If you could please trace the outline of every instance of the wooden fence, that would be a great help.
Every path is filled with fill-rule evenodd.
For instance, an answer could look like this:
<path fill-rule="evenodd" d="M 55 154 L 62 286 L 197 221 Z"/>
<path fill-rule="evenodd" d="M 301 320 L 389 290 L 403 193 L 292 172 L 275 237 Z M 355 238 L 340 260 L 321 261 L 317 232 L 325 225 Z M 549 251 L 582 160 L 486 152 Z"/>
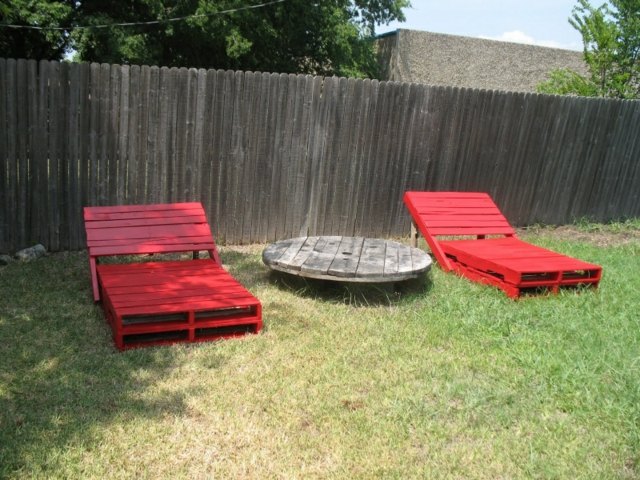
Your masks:
<path fill-rule="evenodd" d="M 410 189 L 489 191 L 514 224 L 565 223 L 583 216 L 602 221 L 622 217 L 640 216 L 640 102 L 573 98 L 313 76 L 0 59 L 0 252 L 10 252 L 39 241 L 52 251 L 84 248 L 82 206 L 202 200 L 218 241 L 230 243 L 262 242 L 304 234 L 329 234 L 387 236 L 408 234 L 409 221 L 401 201 L 403 191 Z"/>

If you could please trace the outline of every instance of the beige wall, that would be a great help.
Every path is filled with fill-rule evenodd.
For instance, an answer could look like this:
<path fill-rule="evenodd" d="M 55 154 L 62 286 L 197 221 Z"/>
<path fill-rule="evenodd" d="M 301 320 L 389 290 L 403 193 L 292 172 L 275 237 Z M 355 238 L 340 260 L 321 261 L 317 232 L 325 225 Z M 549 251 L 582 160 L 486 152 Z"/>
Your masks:
<path fill-rule="evenodd" d="M 451 35 L 400 29 L 377 40 L 378 46 L 382 80 L 402 81 L 435 85 L 446 85 L 486 89 L 527 92 L 535 92 L 537 84 L 547 79 L 549 71 L 559 68 L 569 68 L 585 74 L 586 69 L 581 52 Z"/>

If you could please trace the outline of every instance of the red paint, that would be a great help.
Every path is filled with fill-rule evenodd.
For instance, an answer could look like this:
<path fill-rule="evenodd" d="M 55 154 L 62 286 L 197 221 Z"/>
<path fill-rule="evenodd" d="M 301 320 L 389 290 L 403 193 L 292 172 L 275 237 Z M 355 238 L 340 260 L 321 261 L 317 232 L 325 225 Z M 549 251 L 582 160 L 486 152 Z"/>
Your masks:
<path fill-rule="evenodd" d="M 518 298 L 524 289 L 541 288 L 557 292 L 561 286 L 586 285 L 597 287 L 601 279 L 603 269 L 598 265 L 592 264 L 527 243 L 517 238 L 513 229 L 488 194 L 465 192 L 405 192 L 404 201 L 419 231 L 423 235 L 440 266 L 446 271 L 453 271 L 474 281 L 498 286 L 511 298 Z M 457 237 L 475 237 L 475 239 L 441 240 L 438 236 Z"/>
<path fill-rule="evenodd" d="M 176 342 L 197 342 L 242 335 L 248 332 L 257 333 L 262 327 L 262 311 L 260 302 L 223 268 L 202 205 L 198 203 L 180 203 L 132 206 L 85 207 L 84 214 L 94 299 L 102 302 L 107 320 L 112 329 L 115 343 L 120 350 L 141 346 L 169 344 Z M 182 252 L 197 252 L 207 250 L 211 258 L 199 260 L 112 264 L 99 264 L 99 258 L 103 256 Z"/>

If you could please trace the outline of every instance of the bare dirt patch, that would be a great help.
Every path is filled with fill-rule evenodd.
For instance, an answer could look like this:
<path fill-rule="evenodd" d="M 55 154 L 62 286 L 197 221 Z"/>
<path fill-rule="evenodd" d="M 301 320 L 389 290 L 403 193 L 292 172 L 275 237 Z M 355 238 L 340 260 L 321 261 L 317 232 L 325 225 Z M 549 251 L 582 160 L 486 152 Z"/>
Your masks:
<path fill-rule="evenodd" d="M 557 226 L 531 227 L 518 229 L 518 234 L 524 237 L 531 234 L 552 237 L 561 240 L 584 242 L 601 247 L 615 246 L 633 244 L 640 244 L 640 229 L 629 228 L 621 229 L 617 229 L 604 227 L 592 230 L 570 225 L 565 226 Z"/>

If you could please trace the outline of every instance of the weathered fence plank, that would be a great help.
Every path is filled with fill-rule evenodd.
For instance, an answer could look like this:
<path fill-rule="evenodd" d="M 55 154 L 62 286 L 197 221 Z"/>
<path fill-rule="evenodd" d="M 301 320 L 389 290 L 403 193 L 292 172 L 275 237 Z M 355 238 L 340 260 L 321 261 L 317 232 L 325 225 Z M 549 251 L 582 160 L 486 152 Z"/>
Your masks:
<path fill-rule="evenodd" d="M 251 72 L 243 72 L 243 88 L 239 98 L 241 104 L 237 110 L 241 126 L 238 133 L 236 151 L 237 157 L 234 163 L 237 167 L 234 179 L 233 192 L 243 191 L 243 195 L 238 196 L 237 209 L 235 215 L 236 222 L 234 232 L 237 237 L 249 239 L 253 221 L 262 221 L 254 215 L 253 206 L 260 200 L 256 198 L 254 186 L 257 180 L 253 168 L 255 164 L 252 160 L 256 147 L 257 139 L 255 133 L 256 127 L 257 100 L 255 96 L 256 84 L 259 80 L 259 74 Z"/>
<path fill-rule="evenodd" d="M 110 68 L 109 64 L 102 64 L 100 68 L 100 87 L 98 92 L 99 112 L 99 123 L 98 127 L 99 135 L 99 148 L 97 161 L 98 165 L 97 174 L 97 205 L 109 205 L 109 181 L 108 174 L 109 150 L 108 146 L 110 142 L 109 136 L 110 114 L 109 94 L 111 81 Z"/>
<path fill-rule="evenodd" d="M 216 135 L 217 123 L 216 111 L 219 115 L 223 114 L 216 109 L 216 104 L 219 100 L 219 83 L 217 80 L 218 73 L 213 70 L 208 70 L 206 79 L 207 81 L 204 117 L 205 121 L 204 133 L 205 143 L 204 147 L 205 153 L 202 174 L 202 200 L 206 211 L 209 212 L 209 222 L 212 228 L 213 234 L 217 239 L 218 225 L 218 213 L 216 209 L 217 203 L 215 197 L 217 194 L 217 179 L 215 173 L 218 151 L 216 151 L 216 142 L 221 139 Z"/>
<path fill-rule="evenodd" d="M 412 140 L 413 125 L 416 121 L 416 89 L 413 84 L 400 84 L 399 93 L 399 109 L 397 145 L 389 151 L 388 158 L 392 168 L 389 177 L 393 180 L 390 184 L 390 190 L 387 194 L 386 213 L 383 217 L 382 232 L 399 232 L 394 227 L 398 219 L 403 217 L 402 213 L 404 209 L 401 198 L 397 193 L 403 191 L 408 182 L 408 170 L 407 151 Z M 403 227 L 407 224 L 403 222 Z"/>
<path fill-rule="evenodd" d="M 338 232 L 342 232 L 346 236 L 354 236 L 355 222 L 356 217 L 352 212 L 354 208 L 356 186 L 360 180 L 357 158 L 362 147 L 361 143 L 363 123 L 363 111 L 365 107 L 365 103 L 363 97 L 363 88 L 364 82 L 360 79 L 348 79 L 348 95 L 352 102 L 349 110 L 351 115 L 350 124 L 350 135 L 343 137 L 342 151 L 341 155 L 347 159 L 346 171 L 343 180 L 343 196 L 341 200 L 343 206 L 339 225 L 333 229 Z"/>
<path fill-rule="evenodd" d="M 78 64 L 67 64 L 66 65 L 68 92 L 66 98 L 68 115 L 66 119 L 65 133 L 67 149 L 64 155 L 66 159 L 66 170 L 63 175 L 64 179 L 64 189 L 66 193 L 67 199 L 64 211 L 65 217 L 63 224 L 68 235 L 65 248 L 69 248 L 69 245 L 77 243 L 79 235 L 79 224 L 72 219 L 83 214 L 79 208 L 81 204 L 80 191 L 80 140 L 80 117 L 81 113 L 80 96 L 80 69 Z"/>
<path fill-rule="evenodd" d="M 147 165 L 146 161 L 147 153 L 147 140 L 149 132 L 149 113 L 152 107 L 150 103 L 150 69 L 147 65 L 140 68 L 131 68 L 132 89 L 136 83 L 137 91 L 135 95 L 137 102 L 136 112 L 135 112 L 137 124 L 135 129 L 135 142 L 131 142 L 130 154 L 135 156 L 134 164 L 135 166 L 130 176 L 131 181 L 135 192 L 132 196 L 133 203 L 139 204 L 148 201 L 147 192 Z M 157 107 L 157 102 L 153 107 Z"/>
<path fill-rule="evenodd" d="M 243 94 L 246 78 L 243 72 L 234 72 L 232 85 L 233 93 L 231 100 L 231 107 L 234 113 L 231 131 L 229 135 L 231 138 L 231 142 L 229 155 L 230 161 L 226 170 L 226 200 L 225 204 L 227 209 L 226 214 L 226 233 L 232 238 L 236 238 L 242 227 L 241 197 L 236 193 L 239 191 L 240 177 L 243 171 L 243 164 L 245 159 L 244 144 L 244 134 L 246 111 L 246 106 L 243 100 Z"/>
<path fill-rule="evenodd" d="M 90 65 L 88 93 L 89 99 L 89 136 L 88 140 L 89 144 L 88 149 L 88 190 L 87 206 L 94 206 L 99 204 L 98 195 L 99 170 L 100 136 L 99 130 L 100 112 L 100 93 L 101 70 L 100 65 L 94 63 Z"/>
<path fill-rule="evenodd" d="M 294 208 L 293 203 L 288 201 L 291 184 L 294 173 L 293 162 L 296 161 L 291 158 L 291 147 L 295 115 L 295 77 L 285 74 L 281 74 L 279 79 L 280 91 L 280 96 L 278 100 L 278 114 L 276 126 L 275 145 L 275 155 L 280 161 L 280 165 L 275 168 L 280 174 L 274 177 L 271 207 L 279 210 L 283 213 L 280 221 L 275 223 L 272 235 L 276 238 L 287 238 L 291 232 L 287 228 L 287 219 L 291 214 L 290 210 Z"/>
<path fill-rule="evenodd" d="M 598 170 L 598 166 L 601 161 L 600 154 L 601 150 L 599 145 L 602 141 L 602 132 L 601 127 L 608 119 L 606 103 L 605 99 L 597 99 L 587 104 L 580 121 L 578 128 L 581 133 L 580 152 L 574 159 L 579 161 L 572 162 L 574 168 L 567 178 L 567 183 L 572 193 L 565 216 L 572 220 L 581 217 L 582 202 L 588 199 Z"/>
<path fill-rule="evenodd" d="M 28 243 L 31 238 L 39 238 L 39 230 L 40 226 L 37 217 L 38 202 L 37 198 L 39 186 L 39 180 L 37 174 L 41 138 L 40 132 L 38 128 L 38 68 L 36 60 L 29 60 L 27 63 L 27 105 L 26 109 L 28 117 L 28 125 L 27 129 L 28 143 L 28 157 L 26 162 L 28 166 L 27 189 L 27 197 L 23 206 L 25 210 L 25 234 L 24 244 Z"/>
<path fill-rule="evenodd" d="M 78 160 L 79 169 L 78 176 L 79 187 L 77 195 L 78 201 L 72 207 L 71 219 L 73 223 L 75 233 L 75 237 L 71 242 L 75 245 L 83 245 L 85 242 L 85 230 L 77 221 L 73 221 L 77 216 L 81 216 L 83 206 L 88 205 L 92 187 L 89 182 L 89 145 L 90 135 L 89 131 L 91 110 L 90 109 L 91 101 L 89 89 L 90 73 L 90 64 L 83 63 L 77 65 L 79 72 L 78 83 L 79 113 L 78 117 L 79 127 L 78 150 L 79 159 Z"/>
<path fill-rule="evenodd" d="M 127 165 L 126 172 L 124 172 L 124 203 L 137 203 L 137 190 L 139 170 L 139 159 L 137 155 L 138 139 L 140 123 L 139 118 L 140 104 L 140 68 L 132 65 L 128 71 L 128 93 L 126 101 L 128 106 L 127 111 L 127 118 L 121 121 L 122 128 L 126 129 L 127 141 L 123 148 L 122 152 L 126 152 Z M 123 103 L 125 101 L 123 93 Z"/>
<path fill-rule="evenodd" d="M 16 63 L 16 84 L 17 100 L 16 104 L 17 132 L 16 171 L 17 175 L 15 185 L 17 190 L 15 200 L 18 213 L 16 220 L 16 241 L 20 244 L 25 244 L 27 231 L 28 219 L 31 213 L 31 207 L 27 201 L 27 194 L 29 187 L 28 172 L 29 162 L 28 143 L 29 131 L 28 106 L 27 61 L 23 59 L 19 59 Z M 20 213 L 19 209 L 25 209 Z"/>
<path fill-rule="evenodd" d="M 281 194 L 279 190 L 280 178 L 288 173 L 282 170 L 282 159 L 279 155 L 278 150 L 280 140 L 279 135 L 282 122 L 282 104 L 286 96 L 288 86 L 280 74 L 271 73 L 268 78 L 268 85 L 265 91 L 267 98 L 267 107 L 265 120 L 266 128 L 264 141 L 265 151 L 264 149 L 265 174 L 262 180 L 260 203 L 262 210 L 260 215 L 251 221 L 258 221 L 257 235 L 253 238 L 257 241 L 264 241 L 268 238 L 276 238 L 276 225 L 284 220 L 285 211 L 279 207 L 278 200 Z M 269 217 L 272 221 L 268 221 Z"/>
<path fill-rule="evenodd" d="M 120 75 L 117 81 L 119 87 L 118 92 L 113 93 L 118 96 L 114 100 L 117 104 L 118 113 L 113 125 L 117 125 L 118 130 L 116 147 L 117 183 L 115 187 L 115 203 L 129 203 L 127 184 L 128 172 L 131 166 L 129 157 L 126 153 L 130 139 L 129 125 L 130 115 L 130 67 L 124 64 L 120 69 Z"/>
<path fill-rule="evenodd" d="M 168 94 L 169 74 L 169 69 L 165 67 L 161 69 L 155 66 L 150 68 L 149 75 L 149 100 L 148 131 L 145 139 L 146 161 L 146 173 L 147 177 L 146 190 L 147 203 L 160 203 L 162 199 L 167 199 L 166 190 L 167 151 L 168 137 L 169 111 L 170 98 Z"/>
<path fill-rule="evenodd" d="M 529 215 L 535 218 L 540 218 L 550 211 L 556 211 L 557 207 L 557 200 L 554 195 L 560 190 L 564 189 L 563 181 L 557 175 L 560 166 L 558 163 L 559 156 L 563 148 L 562 143 L 567 123 L 560 113 L 567 106 L 565 100 L 569 97 L 555 97 L 548 102 L 543 121 L 544 127 L 544 134 L 545 143 L 540 144 L 540 157 L 542 160 L 536 180 L 535 192 L 544 185 L 556 184 L 552 195 L 548 195 L 543 198 L 539 197 L 531 206 L 531 211 Z"/>
<path fill-rule="evenodd" d="M 627 111 L 623 118 L 618 122 L 619 127 L 618 140 L 614 144 L 617 149 L 609 153 L 609 158 L 615 158 L 619 164 L 616 183 L 612 188 L 602 193 L 606 199 L 608 208 L 601 218 L 613 218 L 620 217 L 623 211 L 628 217 L 638 214 L 640 202 L 640 163 L 638 159 L 640 155 L 640 134 L 629 135 L 628 130 L 622 126 L 640 125 L 640 110 L 637 106 L 638 102 L 624 102 Z M 617 150 L 621 153 L 616 154 Z"/>
<path fill-rule="evenodd" d="M 226 178 L 228 166 L 231 161 L 230 155 L 231 129 L 234 113 L 233 108 L 233 94 L 234 74 L 230 71 L 216 71 L 216 99 L 214 107 L 216 115 L 214 138 L 214 153 L 217 159 L 213 161 L 212 176 L 212 200 L 215 210 L 215 223 L 214 232 L 220 242 L 224 243 L 228 238 L 226 226 L 228 212 L 227 197 L 227 182 Z"/>
<path fill-rule="evenodd" d="M 14 207 L 11 174 L 13 163 L 11 156 L 15 148 L 9 148 L 13 145 L 15 134 L 11 125 L 16 123 L 12 114 L 11 105 L 15 97 L 14 82 L 10 77 L 13 66 L 13 60 L 0 59 L 0 81 L 3 85 L 0 89 L 0 120 L 4 128 L 0 128 L 0 197 L 2 204 L 0 211 L 0 239 L 3 245 L 11 246 L 18 244 L 13 237 L 14 220 L 16 212 Z"/>
<path fill-rule="evenodd" d="M 193 156 L 195 164 L 195 168 L 192 174 L 193 176 L 191 180 L 192 188 L 192 192 L 190 198 L 194 200 L 202 200 L 202 174 L 204 161 L 204 149 L 205 139 L 204 135 L 205 121 L 205 107 L 207 98 L 206 83 L 206 79 L 207 75 L 204 69 L 197 70 L 197 83 L 196 104 L 194 134 L 194 145 Z"/>
<path fill-rule="evenodd" d="M 363 81 L 362 105 L 362 124 L 360 136 L 357 140 L 359 144 L 359 154 L 352 161 L 357 164 L 356 175 L 357 180 L 354 185 L 354 197 L 351 203 L 352 212 L 350 216 L 353 223 L 352 236 L 366 236 L 372 219 L 367 218 L 368 210 L 367 200 L 370 196 L 370 192 L 372 188 L 371 181 L 373 172 L 372 168 L 373 162 L 373 139 L 375 135 L 372 128 L 377 108 L 379 81 L 367 79 Z"/>
<path fill-rule="evenodd" d="M 197 103 L 198 99 L 198 73 L 196 69 L 189 69 L 187 77 L 188 84 L 186 105 L 187 109 L 184 139 L 185 143 L 181 158 L 184 159 L 184 185 L 181 193 L 183 201 L 191 201 L 196 199 L 196 178 L 199 172 L 199 163 L 195 153 L 198 140 L 196 132 L 198 121 L 197 117 L 198 113 Z"/>
<path fill-rule="evenodd" d="M 292 219 L 290 235 L 294 237 L 307 235 L 309 228 L 309 213 L 308 206 L 310 201 L 312 176 L 311 171 L 311 142 L 313 137 L 311 133 L 315 112 L 320 98 L 320 83 L 317 77 L 299 76 L 299 95 L 303 96 L 300 115 L 301 121 L 297 122 L 293 140 L 295 147 L 291 149 L 296 161 L 297 173 L 295 190 L 293 195 L 295 199 L 295 214 Z"/>
<path fill-rule="evenodd" d="M 302 235 L 406 235 L 409 221 L 400 198 L 406 189 L 490 191 L 512 223 L 562 223 L 586 216 L 600 221 L 640 215 L 640 102 L 574 98 L 349 79 L 277 74 L 0 59 L 0 251 L 5 252 L 42 241 L 51 250 L 84 248 L 81 208 L 86 205 L 202 200 L 208 212 L 214 232 L 220 242 L 261 242 Z"/>
<path fill-rule="evenodd" d="M 210 216 L 209 221 L 213 230 L 215 230 L 212 205 L 210 196 L 211 190 L 211 177 L 213 157 L 212 144 L 213 146 L 213 137 L 212 133 L 214 126 L 213 104 L 215 91 L 214 87 L 215 77 L 215 71 L 211 70 L 200 73 L 204 82 L 204 96 L 201 101 L 202 103 L 202 122 L 201 171 L 199 181 L 199 199 L 203 204 Z"/>
<path fill-rule="evenodd" d="M 168 201 L 173 202 L 177 201 L 179 193 L 179 175 L 178 170 L 177 157 L 179 146 L 179 140 L 185 120 L 185 112 L 183 106 L 185 98 L 178 93 L 186 91 L 183 82 L 185 69 L 181 69 L 174 67 L 169 70 L 168 75 L 167 94 L 169 101 L 169 107 L 167 120 L 167 124 L 161 127 L 159 135 L 163 136 L 167 139 L 164 145 L 166 152 L 158 162 L 166 165 L 165 176 L 166 180 L 163 183 L 163 187 L 159 194 L 159 198 L 167 198 Z M 166 163 L 162 162 L 166 157 Z"/>
<path fill-rule="evenodd" d="M 48 217 L 48 147 L 48 78 L 47 71 L 50 66 L 50 62 L 44 60 L 39 62 L 37 86 L 37 117 L 34 121 L 38 134 L 38 144 L 34 153 L 32 177 L 35 181 L 33 185 L 32 206 L 37 227 L 33 229 L 36 235 L 30 239 L 31 243 L 38 242 L 42 243 L 47 241 L 52 222 Z"/>
<path fill-rule="evenodd" d="M 227 140 L 224 129 L 224 125 L 230 113 L 225 111 L 225 98 L 227 81 L 225 72 L 221 70 L 211 72 L 211 76 L 216 80 L 213 84 L 214 92 L 211 105 L 212 113 L 212 126 L 210 132 L 212 138 L 211 157 L 210 162 L 211 166 L 209 182 L 210 197 L 209 211 L 211 216 L 210 220 L 214 234 L 219 241 L 224 241 L 221 216 L 224 206 L 222 203 L 221 191 L 222 179 L 222 166 L 224 158 L 223 149 L 223 143 Z"/>
<path fill-rule="evenodd" d="M 62 62 L 58 63 L 57 78 L 53 84 L 58 87 L 58 95 L 56 99 L 57 105 L 58 116 L 56 123 L 57 135 L 59 138 L 56 155 L 57 159 L 57 196 L 55 200 L 56 204 L 55 206 L 58 217 L 56 234 L 58 245 L 55 250 L 65 250 L 69 248 L 69 231 L 68 204 L 70 201 L 70 185 L 71 177 L 69 174 L 69 165 L 71 161 L 69 150 L 69 137 L 67 136 L 68 118 L 71 113 L 69 109 L 69 96 L 70 90 L 69 86 L 70 66 L 68 62 Z"/>
<path fill-rule="evenodd" d="M 126 114 L 122 109 L 121 100 L 123 83 L 122 76 L 128 76 L 119 65 L 112 65 L 110 69 L 110 88 L 108 100 L 109 104 L 109 124 L 108 131 L 107 152 L 108 166 L 107 170 L 108 180 L 108 204 L 113 205 L 124 202 L 121 193 L 121 183 L 125 180 L 119 176 L 122 171 L 126 171 L 126 160 L 119 165 L 120 161 L 119 148 L 122 136 L 120 119 L 121 113 Z"/>
<path fill-rule="evenodd" d="M 48 170 L 47 174 L 48 196 L 47 214 L 50 224 L 49 229 L 48 248 L 53 251 L 60 250 L 61 215 L 63 195 L 60 191 L 60 166 L 62 135 L 62 130 L 60 123 L 64 125 L 64 121 L 62 96 L 64 96 L 64 86 L 60 79 L 60 62 L 51 62 L 50 67 L 47 71 L 48 76 L 47 87 L 48 143 Z"/>
<path fill-rule="evenodd" d="M 250 142 L 248 153 L 252 159 L 261 159 L 248 165 L 243 184 L 246 188 L 244 201 L 247 206 L 247 210 L 242 221 L 242 234 L 249 242 L 262 236 L 266 236 L 266 212 L 269 208 L 267 204 L 267 179 L 271 173 L 268 169 L 267 164 L 269 160 L 268 146 L 270 142 L 269 133 L 270 124 L 268 120 L 269 104 L 270 99 L 269 95 L 270 75 L 266 74 L 247 72 L 246 85 L 252 85 L 253 93 L 248 99 L 249 119 L 250 125 L 247 125 Z M 244 92 L 248 93 L 249 89 L 247 87 Z"/>
<path fill-rule="evenodd" d="M 378 104 L 372 132 L 374 138 L 370 138 L 375 149 L 371 152 L 372 157 L 371 168 L 367 176 L 371 185 L 366 205 L 368 212 L 366 216 L 370 224 L 368 228 L 374 236 L 380 236 L 382 232 L 383 217 L 387 212 L 389 196 L 385 195 L 386 191 L 385 184 L 390 181 L 391 169 L 389 154 L 391 149 L 397 146 L 399 107 L 396 103 L 398 99 L 398 84 L 382 82 L 379 86 L 379 94 L 381 98 Z"/>
<path fill-rule="evenodd" d="M 351 119 L 353 106 L 353 96 L 349 94 L 348 78 L 339 78 L 336 93 L 337 97 L 336 106 L 330 126 L 327 153 L 325 160 L 327 167 L 327 195 L 323 211 L 325 216 L 323 231 L 330 233 L 335 232 L 340 232 L 342 212 L 347 206 L 344 198 L 346 185 L 349 180 L 350 169 L 349 165 L 350 161 L 343 150 L 346 146 L 352 130 L 352 124 Z"/>
<path fill-rule="evenodd" d="M 174 88 L 173 97 L 175 100 L 176 112 L 175 135 L 175 141 L 170 164 L 172 168 L 172 172 L 173 182 L 170 190 L 172 193 L 171 200 L 180 202 L 185 201 L 185 195 L 188 189 L 186 182 L 186 172 L 192 159 L 187 156 L 188 152 L 189 116 L 193 108 L 193 104 L 190 104 L 191 88 L 191 71 L 185 68 L 180 68 L 177 73 L 177 83 Z"/>

